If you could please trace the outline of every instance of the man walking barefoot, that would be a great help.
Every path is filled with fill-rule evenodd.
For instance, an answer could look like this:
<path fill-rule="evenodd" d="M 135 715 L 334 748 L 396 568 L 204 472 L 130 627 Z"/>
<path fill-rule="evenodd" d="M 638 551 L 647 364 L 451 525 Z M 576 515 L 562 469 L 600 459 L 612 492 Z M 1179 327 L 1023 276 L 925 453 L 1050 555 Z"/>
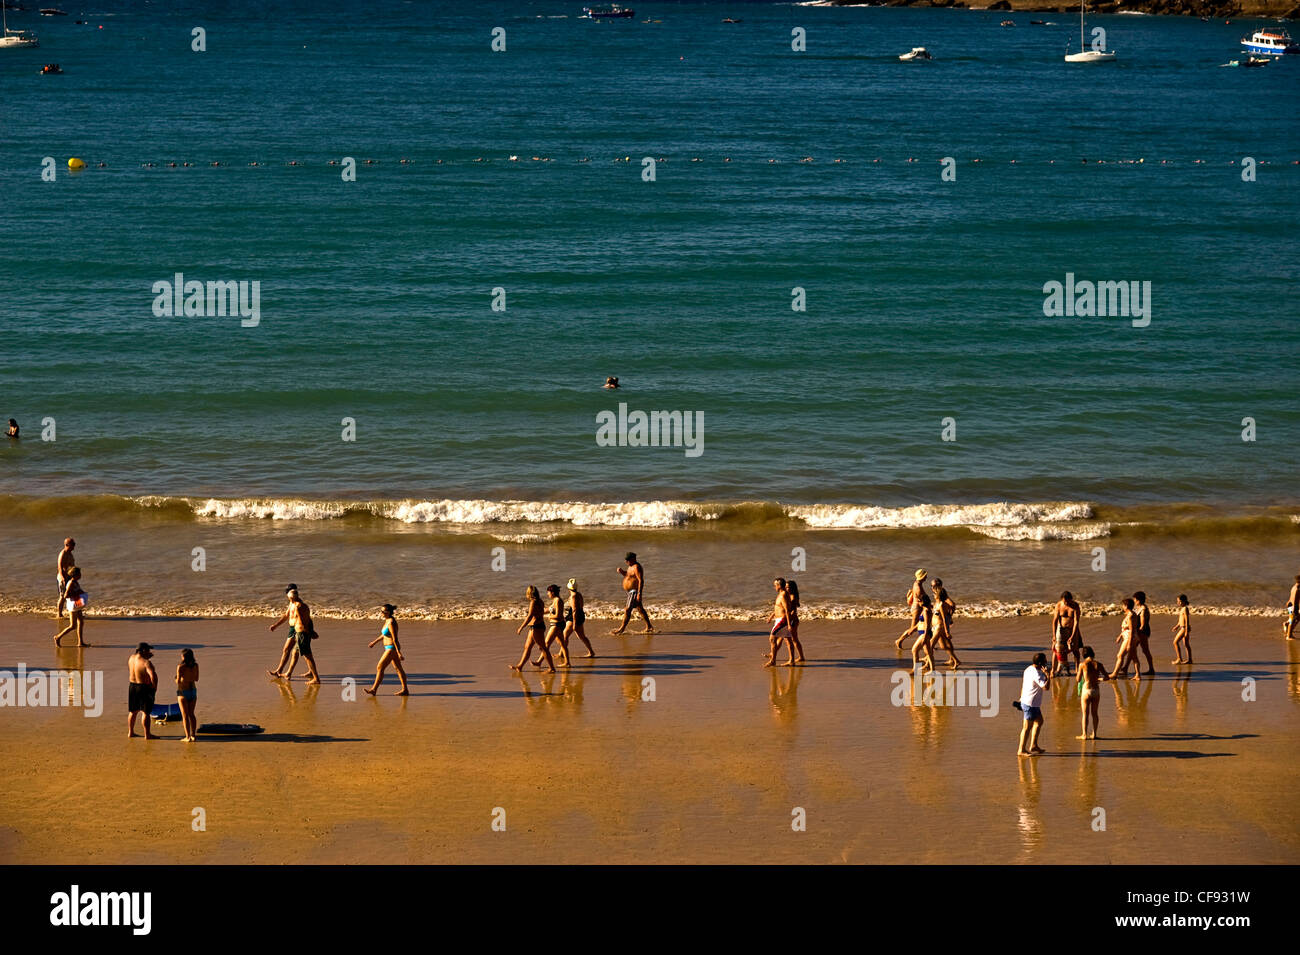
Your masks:
<path fill-rule="evenodd" d="M 658 632 L 653 627 L 643 604 L 645 579 L 644 570 L 638 561 L 634 552 L 628 552 L 625 557 L 627 568 L 617 568 L 618 572 L 623 578 L 622 585 L 627 594 L 627 600 L 623 620 L 618 628 L 611 631 L 611 635 L 621 635 L 625 631 L 634 610 L 639 612 L 646 625 L 645 634 L 653 634 Z"/>

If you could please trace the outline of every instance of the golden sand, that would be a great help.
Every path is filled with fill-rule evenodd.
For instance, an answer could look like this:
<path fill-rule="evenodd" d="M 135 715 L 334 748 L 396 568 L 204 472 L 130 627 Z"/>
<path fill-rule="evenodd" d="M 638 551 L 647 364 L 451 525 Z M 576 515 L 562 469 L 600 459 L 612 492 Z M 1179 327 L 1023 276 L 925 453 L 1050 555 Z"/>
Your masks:
<path fill-rule="evenodd" d="M 0 707 L 5 780 L 0 798 L 0 863 L 748 862 L 815 863 L 1300 863 L 1300 834 L 1289 809 L 1297 789 L 1300 651 L 1272 620 L 1195 618 L 1195 664 L 1173 673 L 1166 617 L 1153 619 L 1157 678 L 1101 688 L 1101 741 L 1081 743 L 1074 680 L 1060 679 L 1044 706 L 1043 757 L 1017 759 L 1019 674 L 1047 641 L 1047 619 L 957 620 L 953 633 L 966 664 L 1000 673 L 998 714 L 984 717 L 978 707 L 894 705 L 893 674 L 910 662 L 892 647 L 897 621 L 805 622 L 806 668 L 762 670 L 766 636 L 760 625 L 722 621 L 678 622 L 663 636 L 611 638 L 603 621 L 589 628 L 599 656 L 556 676 L 508 671 L 523 646 L 511 622 L 410 623 L 401 628 L 413 695 L 400 700 L 391 670 L 378 698 L 344 699 L 344 676 L 368 686 L 379 651 L 366 648 L 379 623 L 326 621 L 315 647 L 325 685 L 281 684 L 268 677 L 284 639 L 258 621 L 89 620 L 88 650 L 55 652 L 52 619 L 0 617 L 0 668 L 104 670 L 106 703 L 99 719 L 70 707 Z M 162 686 L 171 687 L 180 647 L 193 646 L 201 666 L 199 722 L 256 722 L 267 729 L 260 737 L 207 737 L 185 745 L 177 723 L 161 727 L 158 742 L 126 739 L 126 658 L 140 639 L 154 644 Z M 1113 620 L 1085 619 L 1084 634 L 1106 664 L 1113 662 Z M 1254 679 L 1255 700 L 1243 700 L 1243 679 Z M 193 829 L 194 809 L 202 808 L 207 830 Z"/>

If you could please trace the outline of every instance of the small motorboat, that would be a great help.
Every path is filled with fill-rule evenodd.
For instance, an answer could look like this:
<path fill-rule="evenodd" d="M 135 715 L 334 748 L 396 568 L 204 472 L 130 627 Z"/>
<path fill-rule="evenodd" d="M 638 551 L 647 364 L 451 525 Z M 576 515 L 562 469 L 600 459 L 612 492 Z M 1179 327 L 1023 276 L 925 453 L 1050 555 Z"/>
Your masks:
<path fill-rule="evenodd" d="M 59 64 L 55 63 L 44 64 L 39 73 L 46 75 L 61 74 L 64 72 Z"/>
<path fill-rule="evenodd" d="M 899 60 L 904 62 L 923 61 L 929 61 L 933 59 L 932 55 L 923 47 L 912 48 L 910 52 L 899 56 Z"/>
<path fill-rule="evenodd" d="M 1240 66 L 1247 68 L 1254 67 L 1261 67 L 1266 66 L 1272 61 L 1267 57 L 1262 57 L 1250 56 L 1245 60 L 1240 62 Z"/>
<path fill-rule="evenodd" d="M 39 11 L 40 15 L 45 16 L 67 16 L 67 12 L 57 8 L 41 8 Z"/>
<path fill-rule="evenodd" d="M 624 8 L 616 4 L 606 7 L 583 7 L 584 13 L 587 18 L 595 20 L 604 19 L 627 19 L 635 17 L 635 10 L 628 8 Z"/>
<path fill-rule="evenodd" d="M 1009 19 L 1001 21 L 1000 26 L 1003 27 L 1015 27 L 1016 25 L 1014 21 Z"/>
<path fill-rule="evenodd" d="M 743 22 L 743 20 L 728 17 L 720 21 L 725 24 L 735 24 Z"/>

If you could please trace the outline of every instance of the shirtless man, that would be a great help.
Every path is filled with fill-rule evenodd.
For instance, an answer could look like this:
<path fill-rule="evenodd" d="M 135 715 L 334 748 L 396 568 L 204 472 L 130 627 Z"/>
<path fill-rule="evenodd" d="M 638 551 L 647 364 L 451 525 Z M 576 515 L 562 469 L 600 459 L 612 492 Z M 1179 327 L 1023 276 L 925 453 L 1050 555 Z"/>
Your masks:
<path fill-rule="evenodd" d="M 1055 608 L 1051 623 L 1053 660 L 1051 676 L 1056 677 L 1066 665 L 1066 658 L 1072 649 L 1075 659 L 1075 672 L 1078 672 L 1081 639 L 1080 630 L 1080 610 L 1070 591 L 1063 591 Z"/>
<path fill-rule="evenodd" d="M 57 580 L 58 586 L 57 619 L 62 619 L 64 612 L 64 593 L 71 569 L 76 565 L 74 554 L 75 540 L 70 537 L 65 539 L 63 547 L 58 556 Z"/>
<path fill-rule="evenodd" d="M 1284 631 L 1286 640 L 1295 639 L 1294 632 L 1297 622 L 1300 617 L 1300 575 L 1297 575 L 1288 598 L 1288 614 L 1287 621 Z"/>
<path fill-rule="evenodd" d="M 625 559 L 628 568 L 617 568 L 618 572 L 623 578 L 622 585 L 627 594 L 627 601 L 622 622 L 618 628 L 611 631 L 611 635 L 620 635 L 624 633 L 634 610 L 638 611 L 645 622 L 646 626 L 644 633 L 649 634 L 658 633 L 653 627 L 643 604 L 645 580 L 643 567 L 637 562 L 635 553 L 627 552 Z"/>
<path fill-rule="evenodd" d="M 311 619 L 309 606 L 301 600 L 295 587 L 287 591 L 289 602 L 287 613 L 270 628 L 273 630 L 286 619 L 290 622 L 290 631 L 296 650 L 296 658 L 290 662 L 288 670 L 282 674 L 269 671 L 273 675 L 282 675 L 286 679 L 292 679 L 292 672 L 299 658 L 305 660 L 308 670 L 307 685 L 317 685 L 321 683 L 316 668 L 311 643 L 315 636 L 314 626 Z"/>
<path fill-rule="evenodd" d="M 1133 661 L 1141 668 L 1137 660 L 1137 651 L 1141 650 L 1147 661 L 1148 668 L 1145 672 L 1149 675 L 1154 675 L 1154 665 L 1149 646 L 1149 639 L 1151 634 L 1150 613 L 1146 603 L 1146 592 L 1138 591 L 1133 594 L 1135 604 L 1134 639 Z"/>
<path fill-rule="evenodd" d="M 1185 663 L 1189 664 L 1193 663 L 1190 642 L 1190 610 L 1188 598 L 1185 594 L 1179 594 L 1177 598 L 1178 606 L 1178 615 L 1177 620 L 1172 630 L 1174 634 L 1173 643 L 1177 658 L 1172 663 L 1176 665 Z M 1184 662 L 1182 648 L 1185 644 L 1187 652 L 1187 658 Z"/>
<path fill-rule="evenodd" d="M 130 679 L 129 692 L 129 707 L 128 738 L 136 738 L 135 727 L 136 714 L 141 713 L 143 717 L 145 739 L 157 739 L 150 731 L 152 714 L 158 683 L 157 673 L 151 661 L 152 651 L 151 645 L 141 642 L 129 659 L 128 666 Z"/>
<path fill-rule="evenodd" d="M 791 597 L 786 588 L 786 581 L 780 577 L 773 579 L 773 587 L 776 594 L 773 610 L 768 619 L 773 622 L 770 637 L 770 650 L 763 663 L 764 668 L 773 666 L 782 638 L 778 634 L 787 627 L 792 614 Z M 785 638 L 789 648 L 790 660 L 784 665 L 792 666 L 794 661 L 794 648 L 792 642 Z"/>
<path fill-rule="evenodd" d="M 924 589 L 924 582 L 928 573 L 923 569 L 919 569 L 915 572 L 913 585 L 906 598 L 911 612 L 911 622 L 909 628 L 903 632 L 897 640 L 895 645 L 897 649 L 901 649 L 905 640 L 920 629 L 920 623 L 923 613 L 929 611 L 931 607 L 931 599 Z M 929 622 L 927 618 L 926 625 L 928 631 Z"/>
<path fill-rule="evenodd" d="M 284 677 L 286 664 L 290 666 L 289 673 L 297 663 L 297 643 L 295 626 L 291 623 L 289 629 L 289 633 L 283 648 L 282 655 L 276 669 L 267 671 L 269 675 L 278 678 Z M 290 608 L 274 623 L 268 628 L 272 633 L 282 624 L 291 619 L 291 600 Z M 296 584 L 290 583 L 286 588 L 286 597 L 297 592 Z"/>

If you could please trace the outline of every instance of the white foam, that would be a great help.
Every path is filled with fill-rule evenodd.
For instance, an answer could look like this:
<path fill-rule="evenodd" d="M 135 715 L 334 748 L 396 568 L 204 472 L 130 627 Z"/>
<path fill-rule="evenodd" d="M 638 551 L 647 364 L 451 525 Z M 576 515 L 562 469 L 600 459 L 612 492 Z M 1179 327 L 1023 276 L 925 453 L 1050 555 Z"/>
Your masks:
<path fill-rule="evenodd" d="M 860 529 L 950 527 L 968 527 L 974 529 L 990 527 L 1025 527 L 1047 523 L 1057 523 L 1083 520 L 1092 517 L 1092 505 L 1082 502 L 1012 503 L 996 502 L 984 504 L 918 505 L 900 508 L 846 505 L 787 506 L 784 513 L 817 528 L 847 528 Z"/>
<path fill-rule="evenodd" d="M 1104 523 L 1060 525 L 1045 524 L 1007 527 L 993 526 L 972 526 L 969 530 L 990 538 L 1007 541 L 1017 541 L 1030 540 L 1034 541 L 1055 540 L 1085 541 L 1110 536 L 1111 525 Z"/>
<path fill-rule="evenodd" d="M 210 499 L 205 502 L 193 504 L 194 512 L 198 517 L 235 518 L 248 518 L 282 520 L 320 520 L 341 517 L 348 511 L 346 505 L 335 502 L 283 499 L 250 499 L 228 500 Z"/>

